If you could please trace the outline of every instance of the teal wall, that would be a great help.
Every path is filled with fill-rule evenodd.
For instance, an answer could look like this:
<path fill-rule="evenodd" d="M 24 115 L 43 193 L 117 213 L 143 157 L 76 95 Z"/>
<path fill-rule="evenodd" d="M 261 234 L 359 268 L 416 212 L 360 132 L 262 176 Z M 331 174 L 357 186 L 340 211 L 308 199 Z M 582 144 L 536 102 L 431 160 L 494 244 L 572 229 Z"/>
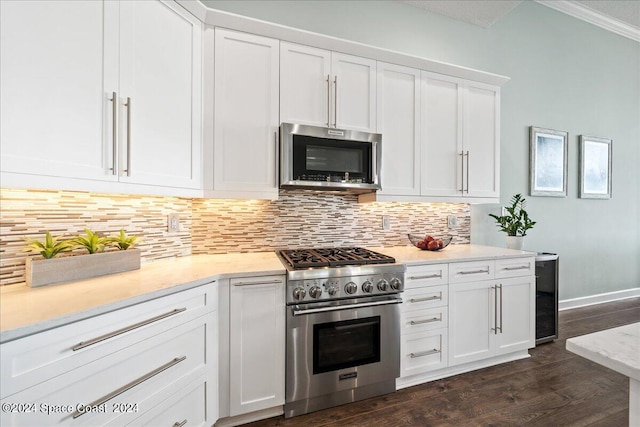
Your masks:
<path fill-rule="evenodd" d="M 502 89 L 501 161 L 501 198 L 504 205 L 514 193 L 528 194 L 529 145 L 528 130 L 529 125 L 569 131 L 569 169 L 568 194 L 567 198 L 527 197 L 529 214 L 539 223 L 528 234 L 524 249 L 559 253 L 561 257 L 560 299 L 568 299 L 640 287 L 640 44 L 530 1 L 525 1 L 487 30 L 393 1 L 203 1 L 207 6 L 281 24 L 512 77 Z M 578 199 L 578 138 L 579 134 L 613 138 L 613 198 L 609 200 Z M 472 210 L 472 243 L 504 246 L 504 238 L 486 213 L 500 211 L 499 205 L 473 205 Z"/>

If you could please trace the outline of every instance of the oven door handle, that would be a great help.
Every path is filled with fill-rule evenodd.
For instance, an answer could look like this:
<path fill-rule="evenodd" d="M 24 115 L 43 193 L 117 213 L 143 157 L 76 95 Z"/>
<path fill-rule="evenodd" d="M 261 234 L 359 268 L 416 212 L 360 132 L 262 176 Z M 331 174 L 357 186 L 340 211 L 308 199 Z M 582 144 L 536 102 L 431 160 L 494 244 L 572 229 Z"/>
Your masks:
<path fill-rule="evenodd" d="M 296 305 L 292 308 L 292 312 L 294 316 L 318 313 L 325 312 L 369 307 L 402 303 L 402 298 L 394 298 L 388 300 L 371 302 L 363 303 L 347 304 L 338 306 L 322 307 L 318 308 L 312 308 L 306 309 Z"/>

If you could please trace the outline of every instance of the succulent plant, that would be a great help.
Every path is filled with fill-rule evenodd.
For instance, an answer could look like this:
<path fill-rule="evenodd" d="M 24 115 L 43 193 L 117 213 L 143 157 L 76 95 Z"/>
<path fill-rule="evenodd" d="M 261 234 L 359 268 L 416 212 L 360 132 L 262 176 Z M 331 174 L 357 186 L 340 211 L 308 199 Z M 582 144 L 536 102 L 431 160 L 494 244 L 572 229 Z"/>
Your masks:
<path fill-rule="evenodd" d="M 66 252 L 72 250 L 72 243 L 68 240 L 59 240 L 51 236 L 50 232 L 46 231 L 44 242 L 29 238 L 26 239 L 28 246 L 24 248 L 24 251 L 31 251 L 40 253 L 45 259 L 49 259 L 53 258 L 62 252 Z"/>
<path fill-rule="evenodd" d="M 84 248 L 91 254 L 99 252 L 103 252 L 106 246 L 110 243 L 111 239 L 107 237 L 101 237 L 88 228 L 85 228 L 85 236 L 81 235 L 71 240 L 72 244 L 74 248 Z"/>
<path fill-rule="evenodd" d="M 117 247 L 121 250 L 126 250 L 132 248 L 137 242 L 139 238 L 136 236 L 129 236 L 125 233 L 124 229 L 121 229 L 118 235 L 110 237 L 110 244 Z"/>

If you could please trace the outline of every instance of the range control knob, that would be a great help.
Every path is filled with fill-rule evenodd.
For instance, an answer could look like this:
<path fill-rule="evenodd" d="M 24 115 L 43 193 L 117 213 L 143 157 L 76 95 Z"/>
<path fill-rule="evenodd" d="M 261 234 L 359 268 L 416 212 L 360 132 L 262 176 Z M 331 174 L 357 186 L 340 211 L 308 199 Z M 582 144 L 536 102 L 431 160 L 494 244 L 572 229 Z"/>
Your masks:
<path fill-rule="evenodd" d="M 313 285 L 309 290 L 309 294 L 312 298 L 317 299 L 322 295 L 322 289 L 318 286 Z"/>
<path fill-rule="evenodd" d="M 382 279 L 377 282 L 377 286 L 378 290 L 383 291 L 383 292 L 388 290 L 389 284 L 386 279 Z"/>
<path fill-rule="evenodd" d="M 294 299 L 299 300 L 305 299 L 304 298 L 306 294 L 306 290 L 302 287 L 296 287 L 293 291 L 293 295 Z"/>
<path fill-rule="evenodd" d="M 330 296 L 332 296 L 336 295 L 339 291 L 339 290 L 338 286 L 334 285 L 329 285 L 331 286 L 327 287 L 327 291 Z"/>
<path fill-rule="evenodd" d="M 358 288 L 356 284 L 353 282 L 348 282 L 345 286 L 345 292 L 348 294 L 352 294 L 356 293 Z"/>
<path fill-rule="evenodd" d="M 397 278 L 393 278 L 390 282 L 390 285 L 393 290 L 398 290 L 401 286 L 402 285 L 401 281 Z"/>
<path fill-rule="evenodd" d="M 367 293 L 371 293 L 373 290 L 373 284 L 368 280 L 362 284 L 362 288 L 363 292 Z"/>

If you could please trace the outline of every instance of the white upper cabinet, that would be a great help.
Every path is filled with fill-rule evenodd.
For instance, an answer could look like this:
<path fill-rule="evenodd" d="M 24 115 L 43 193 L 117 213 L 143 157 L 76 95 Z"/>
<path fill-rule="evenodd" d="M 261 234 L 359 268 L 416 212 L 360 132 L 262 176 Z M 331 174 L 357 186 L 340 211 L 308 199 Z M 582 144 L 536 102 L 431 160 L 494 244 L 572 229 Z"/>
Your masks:
<path fill-rule="evenodd" d="M 123 149 L 120 156 L 123 181 L 143 184 L 192 188 L 201 188 L 201 71 L 202 28 L 199 21 L 175 3 L 166 3 L 158 1 L 125 1 L 120 3 L 120 97 L 122 104 L 121 134 L 123 138 Z"/>
<path fill-rule="evenodd" d="M 289 122 L 327 127 L 333 127 L 372 132 L 376 132 L 376 61 L 369 59 L 286 42 L 281 42 L 281 98 L 280 115 L 281 122 Z"/>
<path fill-rule="evenodd" d="M 383 194 L 420 195 L 420 112 L 421 108 L 420 101 L 421 90 L 420 85 L 420 70 L 400 66 L 386 63 L 378 62 L 377 67 L 377 106 L 378 126 L 377 131 L 383 135 L 382 144 L 382 163 L 381 182 Z"/>
<path fill-rule="evenodd" d="M 3 172 L 104 180 L 118 180 L 109 169 L 113 164 L 113 152 L 110 146 L 112 135 L 111 95 L 106 87 L 113 85 L 118 71 L 110 65 L 117 65 L 117 57 L 110 56 L 117 51 L 117 38 L 105 37 L 117 29 L 117 3 L 96 1 L 52 2 L 1 1 L 0 6 L 0 126 L 1 168 Z"/>
<path fill-rule="evenodd" d="M 333 122 L 330 113 L 331 75 L 331 55 L 329 51 L 285 42 L 281 42 L 280 46 L 281 56 L 281 74 L 280 113 L 282 122 L 329 127 Z"/>
<path fill-rule="evenodd" d="M 495 87 L 430 73 L 423 72 L 422 108 L 422 161 L 421 194 L 427 196 L 465 198 L 499 198 L 499 89 Z"/>
<path fill-rule="evenodd" d="M 1 127 L 0 140 L 2 159 L 3 185 L 122 192 L 145 192 L 145 188 L 168 187 L 201 188 L 201 170 L 201 23 L 176 3 L 156 1 L 83 1 L 57 2 L 1 2 Z M 109 181 L 148 185 L 138 187 L 107 182 Z M 42 176 L 54 177 L 43 181 Z"/>
<path fill-rule="evenodd" d="M 214 95 L 215 99 L 213 155 L 214 170 L 213 179 L 213 196 L 243 198 L 278 198 L 277 170 L 279 86 L 279 40 L 216 28 L 215 33 L 215 60 Z"/>

